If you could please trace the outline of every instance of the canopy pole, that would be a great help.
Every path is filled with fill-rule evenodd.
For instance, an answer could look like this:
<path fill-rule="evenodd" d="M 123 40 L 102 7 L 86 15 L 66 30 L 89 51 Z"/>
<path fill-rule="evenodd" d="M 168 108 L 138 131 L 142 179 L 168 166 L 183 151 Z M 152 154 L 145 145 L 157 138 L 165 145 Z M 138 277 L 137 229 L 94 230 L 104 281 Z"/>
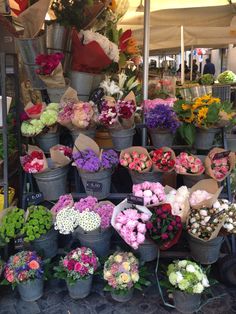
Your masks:
<path fill-rule="evenodd" d="M 184 60 L 185 62 L 184 58 L 185 60 L 184 55 L 184 29 L 182 24 L 181 27 L 181 85 L 185 84 L 184 83 L 185 77 L 185 67 Z"/>
<path fill-rule="evenodd" d="M 193 75 L 193 46 L 191 46 L 191 56 L 190 60 L 191 64 L 190 73 L 190 81 L 192 81 Z"/>
<path fill-rule="evenodd" d="M 144 3 L 144 30 L 143 51 L 143 100 L 147 100 L 148 98 L 148 87 L 149 67 L 149 51 L 150 31 L 150 0 L 145 0 Z M 142 146 L 146 146 L 147 142 L 147 129 L 143 127 L 142 132 Z M 145 119 L 143 115 L 143 122 L 145 122 Z"/>

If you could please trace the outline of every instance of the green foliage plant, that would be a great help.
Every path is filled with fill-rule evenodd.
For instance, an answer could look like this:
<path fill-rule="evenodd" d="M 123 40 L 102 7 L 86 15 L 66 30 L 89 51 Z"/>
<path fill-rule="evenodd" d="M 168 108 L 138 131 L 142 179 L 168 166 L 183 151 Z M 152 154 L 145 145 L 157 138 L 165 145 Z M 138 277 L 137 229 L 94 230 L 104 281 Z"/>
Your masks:
<path fill-rule="evenodd" d="M 21 231 L 24 225 L 24 217 L 25 211 L 22 209 L 16 207 L 10 208 L 12 209 L 7 210 L 7 212 L 3 217 L 0 223 L 0 239 L 6 243 L 9 243 L 11 239 L 13 239 L 20 235 L 21 235 Z"/>

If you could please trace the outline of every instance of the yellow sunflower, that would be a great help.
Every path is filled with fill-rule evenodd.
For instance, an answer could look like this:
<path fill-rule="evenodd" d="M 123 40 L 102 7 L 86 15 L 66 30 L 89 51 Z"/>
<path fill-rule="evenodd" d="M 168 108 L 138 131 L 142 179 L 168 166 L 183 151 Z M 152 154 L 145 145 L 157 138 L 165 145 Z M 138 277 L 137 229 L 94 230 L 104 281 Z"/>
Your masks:
<path fill-rule="evenodd" d="M 191 111 L 191 116 L 189 118 L 185 118 L 185 120 L 184 121 L 188 123 L 192 123 L 195 117 L 195 116 L 192 110 Z"/>
<path fill-rule="evenodd" d="M 182 106 L 182 110 L 186 110 L 185 111 L 189 109 L 191 109 L 191 105 L 187 104 L 182 104 L 181 108 Z"/>
<path fill-rule="evenodd" d="M 208 108 L 206 107 L 201 108 L 198 112 L 197 119 L 198 126 L 199 125 L 201 125 L 203 120 L 206 118 L 208 112 Z"/>

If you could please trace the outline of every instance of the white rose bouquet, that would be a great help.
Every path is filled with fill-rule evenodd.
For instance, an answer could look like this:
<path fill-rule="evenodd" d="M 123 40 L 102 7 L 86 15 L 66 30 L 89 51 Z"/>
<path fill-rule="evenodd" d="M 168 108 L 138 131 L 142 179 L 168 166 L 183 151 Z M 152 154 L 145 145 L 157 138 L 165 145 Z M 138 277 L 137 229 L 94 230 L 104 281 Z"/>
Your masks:
<path fill-rule="evenodd" d="M 169 283 L 173 286 L 175 290 L 179 290 L 191 294 L 201 294 L 205 288 L 209 287 L 209 282 L 206 275 L 202 269 L 194 262 L 186 260 L 176 260 L 168 266 L 167 274 Z"/>

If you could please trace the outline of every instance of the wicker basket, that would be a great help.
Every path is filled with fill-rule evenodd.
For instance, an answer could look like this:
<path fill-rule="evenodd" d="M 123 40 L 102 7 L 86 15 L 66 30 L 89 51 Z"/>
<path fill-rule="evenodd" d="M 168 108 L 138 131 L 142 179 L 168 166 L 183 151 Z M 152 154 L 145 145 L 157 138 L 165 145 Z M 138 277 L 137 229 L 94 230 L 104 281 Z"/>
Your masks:
<path fill-rule="evenodd" d="M 11 204 L 14 198 L 15 194 L 15 189 L 10 187 L 9 186 L 8 193 L 8 199 L 9 205 Z M 0 190 L 0 210 L 3 210 L 4 208 L 4 191 L 2 187 Z"/>

